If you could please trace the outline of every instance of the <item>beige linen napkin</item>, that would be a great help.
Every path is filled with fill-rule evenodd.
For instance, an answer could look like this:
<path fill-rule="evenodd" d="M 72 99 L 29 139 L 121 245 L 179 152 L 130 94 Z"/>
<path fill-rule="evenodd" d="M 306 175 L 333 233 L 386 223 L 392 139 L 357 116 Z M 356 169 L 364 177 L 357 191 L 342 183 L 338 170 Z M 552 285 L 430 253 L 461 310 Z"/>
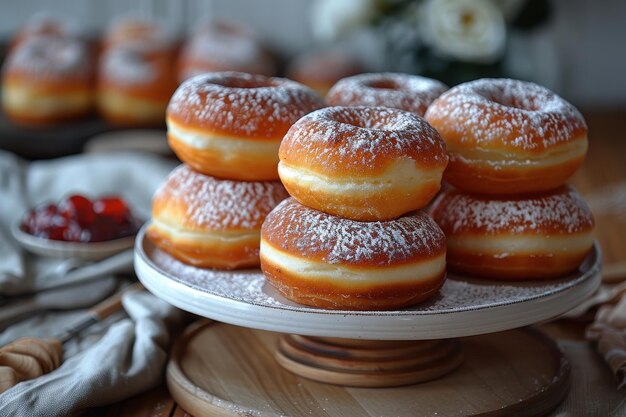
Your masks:
<path fill-rule="evenodd" d="M 122 312 L 91 328 L 65 345 L 64 362 L 60 368 L 33 380 L 21 382 L 0 395 L 0 416 L 43 416 L 50 417 L 75 415 L 88 408 L 117 402 L 153 387 L 161 382 L 168 349 L 171 341 L 168 324 L 180 322 L 182 313 L 146 292 L 126 295 L 123 302 L 127 316 Z M 176 163 L 153 155 L 124 152 L 73 156 L 50 161 L 26 162 L 9 153 L 0 151 L 0 308 L 16 299 L 16 295 L 40 290 L 52 281 L 61 282 L 70 275 L 69 271 L 79 271 L 88 267 L 80 263 L 36 257 L 25 252 L 10 235 L 10 226 L 20 218 L 28 208 L 45 201 L 57 201 L 66 194 L 79 193 L 92 197 L 115 194 L 122 196 L 140 218 L 149 219 L 152 194 Z M 14 324 L 0 332 L 0 345 L 24 336 L 43 337 L 54 336 L 81 316 L 85 310 L 71 310 L 37 315 Z"/>
<path fill-rule="evenodd" d="M 22 249 L 12 237 L 10 231 L 11 225 L 19 220 L 27 210 L 42 202 L 56 202 L 64 196 L 74 193 L 81 193 L 93 198 L 103 195 L 121 195 L 128 203 L 136 216 L 142 219 L 148 219 L 150 215 L 151 199 L 157 187 L 177 162 L 153 155 L 127 152 L 77 155 L 53 160 L 28 163 L 7 152 L 0 151 L 0 295 L 13 295 L 37 290 L 44 284 L 48 284 L 54 281 L 62 282 L 66 276 L 68 268 L 76 272 L 80 264 L 74 262 L 69 266 L 66 261 L 33 257 Z"/>
<path fill-rule="evenodd" d="M 626 385 L 626 283 L 623 283 L 613 290 L 614 295 L 608 304 L 603 304 L 597 311 L 594 322 L 587 329 L 585 335 L 587 339 L 596 342 L 598 352 L 601 354 L 617 378 L 618 380 L 618 389 L 623 389 Z"/>
<path fill-rule="evenodd" d="M 168 329 L 181 321 L 181 312 L 146 292 L 127 294 L 122 301 L 129 318 L 117 317 L 107 330 L 105 325 L 89 331 L 82 339 L 83 348 L 65 360 L 59 368 L 35 379 L 21 382 L 0 395 L 0 416 L 56 417 L 77 415 L 89 408 L 110 404 L 138 394 L 159 384 L 162 379 L 171 337 Z"/>

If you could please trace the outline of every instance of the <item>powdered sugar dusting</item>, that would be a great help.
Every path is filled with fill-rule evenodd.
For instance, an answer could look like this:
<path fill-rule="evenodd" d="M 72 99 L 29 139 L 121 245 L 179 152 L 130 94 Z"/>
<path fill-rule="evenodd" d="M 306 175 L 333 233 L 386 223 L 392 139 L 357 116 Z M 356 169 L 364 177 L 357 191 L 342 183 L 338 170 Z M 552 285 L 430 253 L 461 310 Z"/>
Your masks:
<path fill-rule="evenodd" d="M 200 33 L 192 37 L 185 46 L 182 55 L 182 61 L 187 63 L 184 73 L 182 78 L 186 78 L 210 71 L 241 71 L 256 74 L 271 75 L 274 71 L 274 65 L 260 45 L 255 39 L 238 32 L 219 30 L 208 30 Z"/>
<path fill-rule="evenodd" d="M 226 271 L 198 268 L 184 264 L 157 248 L 147 239 L 143 239 L 142 244 L 146 259 L 150 266 L 169 279 L 194 289 L 199 292 L 206 293 L 229 300 L 275 309 L 341 316 L 351 315 L 362 316 L 412 316 L 454 313 L 491 308 L 550 296 L 581 284 L 590 278 L 590 273 L 595 271 L 597 259 L 596 251 L 592 253 L 575 273 L 561 279 L 540 282 L 536 281 L 530 282 L 509 283 L 479 280 L 453 276 L 449 276 L 438 294 L 429 300 L 409 309 L 386 311 L 357 311 L 327 310 L 299 305 L 285 299 L 270 285 L 266 283 L 263 273 L 259 270 Z M 211 316 L 207 309 L 207 318 Z"/>
<path fill-rule="evenodd" d="M 268 216 L 263 225 L 262 237 L 275 246 L 302 256 L 315 255 L 321 256 L 324 261 L 330 264 L 372 264 L 380 266 L 400 263 L 419 257 L 432 257 L 442 254 L 445 249 L 445 238 L 442 231 L 427 214 L 420 212 L 390 221 L 361 222 L 337 217 L 303 206 L 291 197 L 279 205 Z"/>
<path fill-rule="evenodd" d="M 544 233 L 545 229 L 553 230 L 559 233 L 574 233 L 590 230 L 593 226 L 592 214 L 584 201 L 574 189 L 568 186 L 541 196 L 527 197 L 485 197 L 469 195 L 456 190 L 449 190 L 436 201 L 433 208 L 433 217 L 446 233 L 461 233 L 479 229 L 494 234 L 505 232 L 514 234 L 531 233 Z"/>
<path fill-rule="evenodd" d="M 508 79 L 482 79 L 459 85 L 442 94 L 429 108 L 425 117 L 439 130 L 447 141 L 445 131 L 449 130 L 455 133 L 461 143 L 476 140 L 483 146 L 488 146 L 490 142 L 498 143 L 502 142 L 513 147 L 528 150 L 542 150 L 571 140 L 573 136 L 587 133 L 587 127 L 583 117 L 575 107 L 549 90 L 534 83 Z"/>
<path fill-rule="evenodd" d="M 279 152 L 281 161 L 302 160 L 308 165 L 321 166 L 331 170 L 351 168 L 361 170 L 377 165 L 392 158 L 406 157 L 431 165 L 445 165 L 448 159 L 444 143 L 437 131 L 421 118 L 409 112 L 382 107 L 329 107 L 313 112 L 299 120 L 295 125 L 290 128 L 282 142 Z"/>
<path fill-rule="evenodd" d="M 67 37 L 32 37 L 17 45 L 7 58 L 5 65 L 6 70 L 14 69 L 25 72 L 34 77 L 53 79 L 57 78 L 66 79 L 70 77 L 76 77 L 82 80 L 90 77 L 90 67 L 86 45 L 80 40 Z"/>
<path fill-rule="evenodd" d="M 44 35 L 45 36 L 61 36 L 76 37 L 80 36 L 80 31 L 75 21 L 68 20 L 65 16 L 48 11 L 41 11 L 34 14 L 24 25 L 20 30 L 18 34 L 18 38 Z"/>
<path fill-rule="evenodd" d="M 184 219 L 190 226 L 195 227 L 215 230 L 254 229 L 258 230 L 268 213 L 288 195 L 281 183 L 277 182 L 251 182 L 224 180 L 197 173 L 185 165 L 181 165 L 171 173 L 155 195 L 155 203 L 167 205 L 182 205 L 186 210 Z"/>
<path fill-rule="evenodd" d="M 311 89 L 290 80 L 235 72 L 225 72 L 199 75 L 184 82 L 173 95 L 168 106 L 168 115 L 174 115 L 183 123 L 199 123 L 208 122 L 219 130 L 224 130 L 250 137 L 264 137 L 271 138 L 282 137 L 289 127 L 304 115 L 324 105 Z"/>
<path fill-rule="evenodd" d="M 424 114 L 431 103 L 449 88 L 446 85 L 436 80 L 414 75 L 394 73 L 368 73 L 345 78 L 337 82 L 331 89 L 326 98 L 327 103 L 332 106 L 381 106 L 399 109 L 412 112 L 420 116 Z"/>
<path fill-rule="evenodd" d="M 139 84 L 147 84 L 153 82 L 157 76 L 157 72 L 151 63 L 142 52 L 131 47 L 118 46 L 107 50 L 103 54 L 100 61 L 102 76 L 117 83 L 130 85 Z"/>

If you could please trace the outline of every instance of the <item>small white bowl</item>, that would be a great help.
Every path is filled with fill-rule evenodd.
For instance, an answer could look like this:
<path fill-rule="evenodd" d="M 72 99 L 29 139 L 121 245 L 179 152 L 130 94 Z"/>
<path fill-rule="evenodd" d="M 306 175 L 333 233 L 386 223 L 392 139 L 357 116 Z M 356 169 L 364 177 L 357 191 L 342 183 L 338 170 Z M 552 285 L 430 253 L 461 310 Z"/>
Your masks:
<path fill-rule="evenodd" d="M 43 256 L 57 258 L 75 258 L 92 261 L 102 260 L 122 251 L 133 247 L 135 239 L 135 235 L 107 241 L 97 242 L 70 242 L 48 239 L 35 236 L 26 232 L 21 229 L 20 222 L 16 222 L 13 226 L 11 231 L 14 238 L 26 249 L 32 253 Z"/>

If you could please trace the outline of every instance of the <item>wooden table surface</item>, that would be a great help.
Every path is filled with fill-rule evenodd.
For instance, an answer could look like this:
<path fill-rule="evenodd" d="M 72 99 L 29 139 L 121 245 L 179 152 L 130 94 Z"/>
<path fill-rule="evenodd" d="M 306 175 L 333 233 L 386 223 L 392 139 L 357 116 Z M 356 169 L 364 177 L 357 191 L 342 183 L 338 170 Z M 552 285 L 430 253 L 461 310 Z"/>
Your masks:
<path fill-rule="evenodd" d="M 596 235 L 604 254 L 604 265 L 626 262 L 626 138 L 621 137 L 626 134 L 626 112 L 585 113 L 589 126 L 590 146 L 586 162 L 583 167 L 574 177 L 571 182 L 589 202 L 596 218 Z M 86 415 L 92 417 L 181 417 L 189 415 L 174 403 L 164 385 L 148 392 L 112 406 L 89 411 Z M 587 323 L 583 321 L 571 321 L 560 320 L 540 326 L 549 335 L 563 343 L 583 340 L 583 332 Z M 571 416 L 588 415 L 584 408 L 586 403 L 584 399 L 573 404 L 580 409 L 569 410 Z M 610 379 L 610 374 L 604 371 L 603 375 Z M 601 361 L 597 361 L 597 366 L 605 366 Z"/>

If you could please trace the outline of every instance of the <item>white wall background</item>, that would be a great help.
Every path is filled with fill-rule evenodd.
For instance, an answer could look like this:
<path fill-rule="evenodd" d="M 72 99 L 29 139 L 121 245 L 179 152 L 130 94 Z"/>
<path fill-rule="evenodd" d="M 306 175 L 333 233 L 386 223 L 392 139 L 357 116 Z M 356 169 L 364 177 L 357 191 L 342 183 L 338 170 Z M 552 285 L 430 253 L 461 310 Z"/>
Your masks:
<path fill-rule="evenodd" d="M 545 60 L 553 59 L 559 63 L 560 77 L 553 87 L 576 104 L 586 108 L 626 106 L 626 0 L 552 0 L 555 12 L 552 25 L 535 36 L 531 46 L 542 51 Z M 150 4 L 155 2 L 160 5 L 160 13 L 183 29 L 183 22 L 207 15 L 246 23 L 258 31 L 273 45 L 285 53 L 294 53 L 305 49 L 313 44 L 308 15 L 311 0 L 187 0 L 134 0 L 0 0 L 0 37 L 6 38 L 30 16 L 38 10 L 45 9 L 68 15 L 78 20 L 82 26 L 90 30 L 98 30 L 115 15 L 132 10 L 140 12 L 148 9 Z M 545 56 L 546 51 L 557 57 Z"/>

